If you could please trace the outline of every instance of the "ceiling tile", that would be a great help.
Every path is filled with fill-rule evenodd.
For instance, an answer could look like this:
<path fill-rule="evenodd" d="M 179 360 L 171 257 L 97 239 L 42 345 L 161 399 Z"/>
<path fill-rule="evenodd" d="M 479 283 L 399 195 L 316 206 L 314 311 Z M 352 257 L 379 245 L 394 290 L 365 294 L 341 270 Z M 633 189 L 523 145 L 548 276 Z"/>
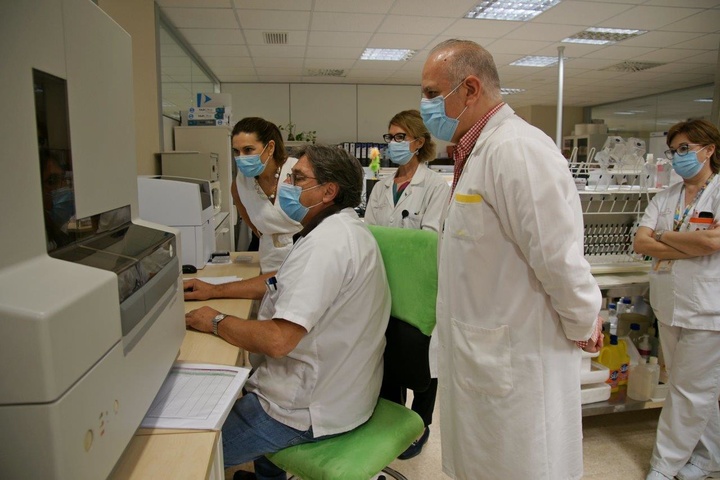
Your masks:
<path fill-rule="evenodd" d="M 245 43 L 242 30 L 238 29 L 200 28 L 186 28 L 178 30 L 186 41 L 193 45 L 215 44 L 226 45 L 240 45 Z"/>
<path fill-rule="evenodd" d="M 491 54 L 507 54 L 532 55 L 539 50 L 549 45 L 551 43 L 546 42 L 527 40 L 506 40 L 487 47 Z"/>
<path fill-rule="evenodd" d="M 294 11 L 312 11 L 312 0 L 274 0 L 270 1 L 266 0 L 233 0 L 236 9 L 265 10 Z"/>
<path fill-rule="evenodd" d="M 450 38 L 462 38 L 473 37 L 496 38 L 503 37 L 514 30 L 524 25 L 523 22 L 493 20 L 460 19 L 455 22 L 442 33 Z"/>
<path fill-rule="evenodd" d="M 445 31 L 451 25 L 455 23 L 456 19 L 448 18 L 434 18 L 418 16 L 400 15 L 387 15 L 378 30 L 381 33 L 408 34 L 414 34 L 437 35 Z"/>
<path fill-rule="evenodd" d="M 195 49 L 201 57 L 225 57 L 248 56 L 248 48 L 244 45 L 196 45 Z"/>
<path fill-rule="evenodd" d="M 305 47 L 274 45 L 269 45 L 267 46 L 249 46 L 248 49 L 253 57 L 265 57 L 288 58 L 295 58 L 302 57 L 305 51 Z"/>
<path fill-rule="evenodd" d="M 654 48 L 646 47 L 627 47 L 617 44 L 615 45 L 607 46 L 594 52 L 589 53 L 584 57 L 589 58 L 599 58 L 623 60 L 635 60 L 638 56 L 647 54 L 657 49 Z"/>
<path fill-rule="evenodd" d="M 268 67 L 279 68 L 286 66 L 288 67 L 299 68 L 303 67 L 304 63 L 304 57 L 290 58 L 284 58 L 262 57 L 255 57 L 254 60 L 254 64 L 259 70 L 261 67 L 268 68 Z"/>
<path fill-rule="evenodd" d="M 658 7 L 637 6 L 620 14 L 597 25 L 602 27 L 621 28 L 651 30 L 659 29 L 682 19 L 696 14 L 702 11 L 698 9 L 684 8 Z"/>
<path fill-rule="evenodd" d="M 479 0 L 396 0 L 390 12 L 390 13 L 400 15 L 415 15 L 439 18 L 443 17 L 450 18 L 461 18 L 477 4 Z"/>
<path fill-rule="evenodd" d="M 634 47 L 633 46 L 662 48 L 669 47 L 677 47 L 678 44 L 694 39 L 701 35 L 700 33 L 672 32 L 665 32 L 655 31 L 643 34 L 636 37 L 630 38 L 622 42 L 623 47 L 624 46 Z"/>
<path fill-rule="evenodd" d="M 503 37 L 503 40 L 512 39 L 543 41 L 557 42 L 580 31 L 584 30 L 583 26 L 573 25 L 561 25 L 533 23 L 526 23 Z"/>
<path fill-rule="evenodd" d="M 202 8 L 164 8 L 163 11 L 175 27 L 180 29 L 185 28 L 237 28 L 238 25 L 232 9 Z"/>
<path fill-rule="evenodd" d="M 581 1 L 564 1 L 535 17 L 534 22 L 539 23 L 547 23 L 563 25 L 569 25 L 593 26 L 602 22 L 632 8 L 632 5 L 617 3 L 604 3 Z"/>
<path fill-rule="evenodd" d="M 231 0 L 156 0 L 156 3 L 162 7 L 179 7 L 202 8 L 232 8 Z"/>
<path fill-rule="evenodd" d="M 248 56 L 236 56 L 232 57 L 208 57 L 204 59 L 206 64 L 213 70 L 217 67 L 251 67 L 253 63 L 252 59 Z"/>
<path fill-rule="evenodd" d="M 664 26 L 661 30 L 674 31 L 694 32 L 707 33 L 715 33 L 719 31 L 720 19 L 720 10 L 707 10 L 707 11 L 683 18 L 669 25 Z"/>
<path fill-rule="evenodd" d="M 321 47 L 330 45 L 338 47 L 349 47 L 364 48 L 368 43 L 372 37 L 372 33 L 366 32 L 324 32 L 314 31 L 309 34 L 308 45 L 313 46 L 321 46 Z"/>
<path fill-rule="evenodd" d="M 300 11 L 295 11 L 289 12 L 285 11 L 263 10 L 252 10 L 238 9 L 237 13 L 240 21 L 241 27 L 245 29 L 264 30 L 273 32 L 289 30 L 303 30 L 308 29 L 311 15 L 310 12 Z"/>
<path fill-rule="evenodd" d="M 395 0 L 364 0 L 360 1 L 354 0 L 315 0 L 314 5 L 314 10 L 318 12 L 332 12 L 355 13 L 371 13 L 375 14 L 380 13 L 384 14 L 388 12 L 394 1 Z"/>
<path fill-rule="evenodd" d="M 373 48 L 382 48 L 405 49 L 419 50 L 433 42 L 435 36 L 431 35 L 419 35 L 397 34 L 375 34 L 367 46 Z"/>
<path fill-rule="evenodd" d="M 344 59 L 359 59 L 364 49 L 365 48 L 357 48 L 325 46 L 308 46 L 306 54 L 308 58 L 327 58 L 331 59 L 335 58 Z"/>
<path fill-rule="evenodd" d="M 313 30 L 322 31 L 347 32 L 375 32 L 383 20 L 383 15 L 364 14 L 315 12 L 312 16 L 312 26 Z"/>

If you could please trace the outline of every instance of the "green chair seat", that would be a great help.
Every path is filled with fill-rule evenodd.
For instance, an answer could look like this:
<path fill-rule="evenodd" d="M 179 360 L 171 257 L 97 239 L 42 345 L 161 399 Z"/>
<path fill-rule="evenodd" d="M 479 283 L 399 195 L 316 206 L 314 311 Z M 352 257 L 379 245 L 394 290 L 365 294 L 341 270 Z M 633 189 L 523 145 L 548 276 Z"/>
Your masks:
<path fill-rule="evenodd" d="M 420 416 L 408 408 L 380 398 L 372 415 L 367 422 L 348 432 L 319 442 L 303 444 L 287 448 L 266 456 L 277 466 L 304 480 L 368 480 L 388 465 L 401 453 L 423 432 L 424 424 Z"/>

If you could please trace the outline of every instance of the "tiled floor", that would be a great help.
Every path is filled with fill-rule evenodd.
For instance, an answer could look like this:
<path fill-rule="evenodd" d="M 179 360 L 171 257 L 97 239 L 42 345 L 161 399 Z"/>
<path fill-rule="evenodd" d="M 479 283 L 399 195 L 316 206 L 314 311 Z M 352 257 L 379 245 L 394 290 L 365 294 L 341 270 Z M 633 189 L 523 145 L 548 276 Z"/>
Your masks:
<path fill-rule="evenodd" d="M 584 480 L 643 480 L 646 475 L 653 446 L 660 409 L 649 410 L 585 417 L 583 422 L 584 444 Z M 438 410 L 437 405 L 429 439 L 421 454 L 413 459 L 403 461 L 396 460 L 390 465 L 411 480 L 446 480 L 450 478 L 441 472 L 441 452 L 438 419 Z M 232 480 L 232 469 L 227 469 L 226 480 Z M 240 466 L 246 470 L 252 470 L 252 464 Z"/>

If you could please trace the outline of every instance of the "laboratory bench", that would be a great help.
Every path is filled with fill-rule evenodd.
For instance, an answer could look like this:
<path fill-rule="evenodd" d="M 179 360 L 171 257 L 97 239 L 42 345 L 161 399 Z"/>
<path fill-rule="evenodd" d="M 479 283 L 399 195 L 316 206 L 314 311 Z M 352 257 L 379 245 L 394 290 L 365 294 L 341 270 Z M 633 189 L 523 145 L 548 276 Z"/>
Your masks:
<path fill-rule="evenodd" d="M 168 429 L 157 429 L 139 428 L 116 465 L 109 478 L 115 480 L 143 480 L 151 478 L 200 479 L 221 480 L 225 478 L 220 432 L 212 430 Z M 211 334 L 187 330 L 177 358 L 177 362 L 204 363 L 244 366 L 244 351 Z M 233 262 L 226 264 L 209 264 L 195 274 L 183 275 L 184 279 L 196 277 L 216 277 L 235 276 L 246 279 L 260 274 L 257 252 L 232 252 L 231 257 Z M 242 318 L 251 318 L 256 301 L 236 299 L 214 299 L 205 301 L 190 301 L 184 303 L 186 312 L 206 305 L 228 314 Z"/>

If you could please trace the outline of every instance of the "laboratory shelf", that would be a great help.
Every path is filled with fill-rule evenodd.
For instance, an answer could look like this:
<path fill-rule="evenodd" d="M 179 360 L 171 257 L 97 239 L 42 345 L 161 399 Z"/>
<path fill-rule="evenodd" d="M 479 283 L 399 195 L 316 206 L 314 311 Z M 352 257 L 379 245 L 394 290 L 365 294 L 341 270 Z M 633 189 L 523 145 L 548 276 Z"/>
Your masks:
<path fill-rule="evenodd" d="M 632 399 L 627 396 L 627 386 L 620 386 L 618 391 L 611 394 L 609 400 L 582 405 L 582 416 L 584 417 L 605 414 L 656 408 L 661 408 L 665 400 L 657 399 L 652 399 L 648 401 L 640 401 Z"/>

